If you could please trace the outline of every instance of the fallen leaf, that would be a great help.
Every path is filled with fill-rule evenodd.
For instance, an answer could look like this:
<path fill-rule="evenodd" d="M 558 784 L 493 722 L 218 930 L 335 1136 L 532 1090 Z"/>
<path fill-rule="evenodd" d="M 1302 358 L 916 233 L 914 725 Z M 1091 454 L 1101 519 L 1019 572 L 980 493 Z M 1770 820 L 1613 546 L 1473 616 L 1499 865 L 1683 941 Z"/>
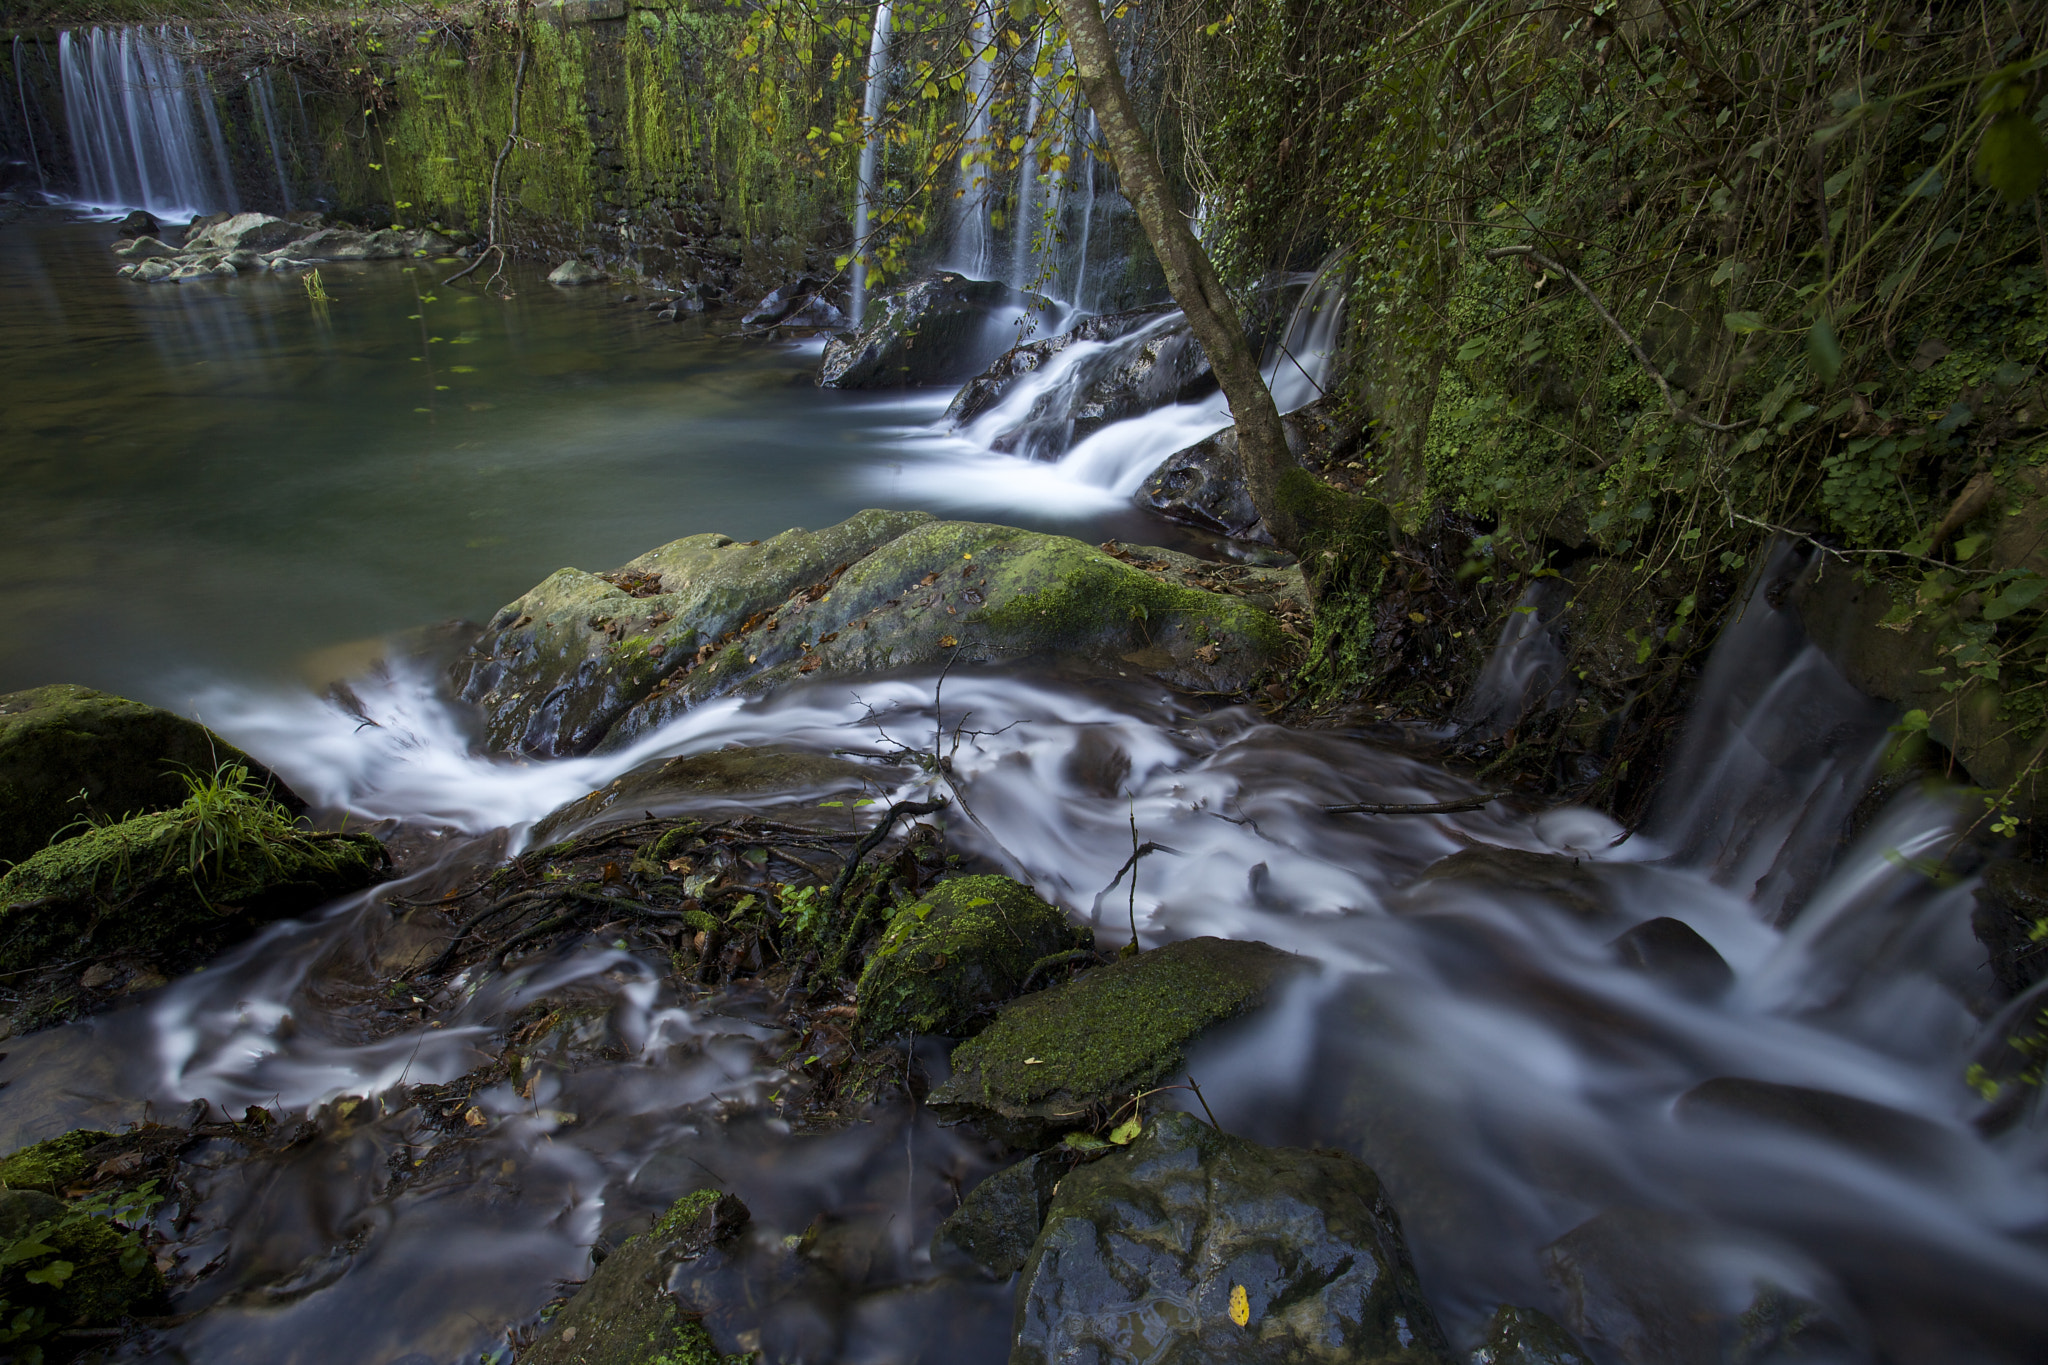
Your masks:
<path fill-rule="evenodd" d="M 1195 650 L 1195 655 L 1202 663 L 1209 664 L 1217 663 L 1220 653 L 1220 649 L 1216 644 L 1212 643 L 1200 647 Z"/>
<path fill-rule="evenodd" d="M 602 868 L 601 883 L 608 884 L 622 880 L 621 869 L 616 861 L 607 861 Z"/>
<path fill-rule="evenodd" d="M 946 634 L 941 636 L 938 642 L 941 648 L 955 648 L 958 643 L 957 638 L 950 634 Z"/>
<path fill-rule="evenodd" d="M 1408 618 L 1413 622 L 1419 624 L 1425 623 L 1426 617 L 1420 612 L 1412 611 L 1408 614 Z"/>
<path fill-rule="evenodd" d="M 479 1107 L 472 1105 L 467 1109 L 463 1115 L 465 1123 L 469 1126 L 479 1128 L 487 1126 L 489 1120 Z"/>
<path fill-rule="evenodd" d="M 1023 1060 L 1023 1065 L 1039 1065 L 1043 1064 L 1042 1059 L 1034 1057 L 1030 1057 Z"/>
<path fill-rule="evenodd" d="M 1240 1284 L 1233 1287 L 1229 1300 L 1228 1310 L 1231 1320 L 1240 1328 L 1248 1325 L 1250 1314 L 1248 1294 L 1244 1286 Z"/>
<path fill-rule="evenodd" d="M 939 575 L 935 570 L 934 572 L 929 573 L 919 580 L 917 586 L 922 587 L 929 586 L 935 582 Z"/>
<path fill-rule="evenodd" d="M 801 674 L 809 674 L 821 666 L 821 656 L 814 654 L 807 654 L 799 666 L 797 671 Z"/>
<path fill-rule="evenodd" d="M 1142 1117 L 1134 1116 L 1113 1130 L 1109 1136 L 1109 1141 L 1117 1146 L 1127 1145 L 1137 1137 L 1142 1130 Z"/>

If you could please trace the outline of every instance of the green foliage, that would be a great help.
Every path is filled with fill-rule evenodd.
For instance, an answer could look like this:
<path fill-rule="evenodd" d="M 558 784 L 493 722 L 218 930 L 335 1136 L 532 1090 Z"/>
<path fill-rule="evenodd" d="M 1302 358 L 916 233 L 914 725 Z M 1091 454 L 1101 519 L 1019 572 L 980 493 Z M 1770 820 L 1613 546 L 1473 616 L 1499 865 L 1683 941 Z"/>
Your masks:
<path fill-rule="evenodd" d="M 162 1277 L 151 1262 L 141 1227 L 158 1201 L 152 1181 L 133 1191 L 105 1192 L 65 1203 L 35 1195 L 14 1195 L 0 1210 L 10 1231 L 0 1237 L 0 1344 L 14 1347 L 13 1359 L 31 1363 L 43 1359 L 40 1343 L 71 1327 L 105 1327 L 161 1297 Z"/>
<path fill-rule="evenodd" d="M 83 1158 L 86 1151 L 112 1138 L 113 1134 L 96 1130 L 78 1129 L 23 1148 L 0 1161 L 0 1188 L 35 1190 L 58 1197 L 87 1173 Z"/>

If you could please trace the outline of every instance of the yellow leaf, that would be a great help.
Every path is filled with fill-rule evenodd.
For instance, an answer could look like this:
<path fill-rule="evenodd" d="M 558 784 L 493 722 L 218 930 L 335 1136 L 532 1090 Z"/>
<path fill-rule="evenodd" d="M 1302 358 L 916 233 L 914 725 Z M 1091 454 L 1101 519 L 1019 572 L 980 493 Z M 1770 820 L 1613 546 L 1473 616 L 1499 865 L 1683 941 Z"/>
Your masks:
<path fill-rule="evenodd" d="M 945 648 L 952 648 L 957 646 L 958 642 L 956 638 L 950 634 L 945 634 L 940 637 L 939 642 L 940 647 Z"/>
<path fill-rule="evenodd" d="M 1248 1326 L 1250 1314 L 1248 1295 L 1244 1286 L 1240 1284 L 1233 1287 L 1230 1296 L 1228 1310 L 1231 1320 L 1240 1327 Z"/>

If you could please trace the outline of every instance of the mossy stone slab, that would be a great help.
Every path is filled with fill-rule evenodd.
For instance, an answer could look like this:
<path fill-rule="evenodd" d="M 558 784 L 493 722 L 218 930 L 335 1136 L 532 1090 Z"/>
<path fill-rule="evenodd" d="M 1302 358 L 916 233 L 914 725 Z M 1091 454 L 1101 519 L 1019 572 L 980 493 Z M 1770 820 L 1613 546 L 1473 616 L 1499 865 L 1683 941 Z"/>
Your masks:
<path fill-rule="evenodd" d="M 0 695 L 0 868 L 22 861 L 46 847 L 57 834 L 87 817 L 114 818 L 178 805 L 187 795 L 179 770 L 210 776 L 223 761 L 243 764 L 291 810 L 304 807 L 267 769 L 198 723 L 168 711 L 76 685 L 58 684 Z"/>
<path fill-rule="evenodd" d="M 367 886 L 387 860 L 381 844 L 370 835 L 300 833 L 260 836 L 227 847 L 195 878 L 189 870 L 190 832 L 177 811 L 161 811 L 91 830 L 37 853 L 0 877 L 0 972 L 26 971 L 57 961 L 128 950 L 148 955 L 171 952 L 183 960 L 221 948 L 263 922 L 307 912 L 338 895 Z"/>
<path fill-rule="evenodd" d="M 820 532 L 794 528 L 768 540 L 742 543 L 720 534 L 696 535 L 669 543 L 605 575 L 565 567 L 498 612 L 468 654 L 451 670 L 458 693 L 482 707 L 486 737 L 494 748 L 552 756 L 584 752 L 601 740 L 618 718 L 672 672 L 692 661 L 697 650 L 812 588 L 820 588 L 833 573 L 931 517 L 924 513 L 870 509 Z"/>
<path fill-rule="evenodd" d="M 32 1189 L 56 1196 L 79 1181 L 90 1171 L 85 1153 L 114 1138 L 114 1134 L 99 1130 L 79 1129 L 25 1147 L 0 1160 L 0 1186 L 12 1189 Z"/>
<path fill-rule="evenodd" d="M 1374 1362 L 1378 1365 L 1449 1365 L 1449 1349 L 1419 1286 L 1394 1209 L 1373 1171 L 1345 1153 L 1267 1147 L 1221 1132 L 1184 1113 L 1162 1113 L 1125 1148 L 1067 1174 L 1061 1181 L 1020 1283 L 1012 1365 L 1141 1359 L 1187 1365 L 1301 1365 L 1307 1363 Z"/>
<path fill-rule="evenodd" d="M 1078 940 L 1064 913 L 1007 876 L 977 875 L 940 882 L 916 901 L 898 909 L 863 971 L 858 987 L 859 1033 L 870 1044 L 906 1034 L 933 1034 L 956 1037 L 974 1031 L 997 1005 L 1017 994 L 1040 959 L 1074 948 Z"/>
<path fill-rule="evenodd" d="M 948 1118 L 973 1118 L 1023 1145 L 1037 1145 L 1054 1132 L 1080 1125 L 1117 1100 L 1164 1081 L 1183 1066 L 1185 1046 L 1207 1029 L 1259 1006 L 1283 976 L 1306 965 L 1305 960 L 1262 943 L 1205 937 L 1173 943 L 1094 970 L 1071 982 L 1021 998 L 1001 1012 L 989 1028 L 953 1051 L 951 1080 L 931 1093 L 928 1103 Z"/>
<path fill-rule="evenodd" d="M 748 1210 L 736 1197 L 705 1189 L 678 1199 L 648 1233 L 635 1237 L 605 1259 L 534 1344 L 520 1355 L 521 1365 L 742 1365 L 754 1356 L 722 1356 L 701 1322 L 687 1314 L 665 1287 L 671 1268 L 679 1262 L 698 1258 L 735 1233 L 748 1219 Z"/>
<path fill-rule="evenodd" d="M 533 829 L 531 844 L 544 847 L 570 834 L 617 821 L 741 803 L 756 811 L 764 801 L 779 798 L 786 801 L 827 793 L 858 792 L 873 778 L 877 769 L 844 758 L 778 746 L 745 746 L 651 761 L 549 814 Z"/>

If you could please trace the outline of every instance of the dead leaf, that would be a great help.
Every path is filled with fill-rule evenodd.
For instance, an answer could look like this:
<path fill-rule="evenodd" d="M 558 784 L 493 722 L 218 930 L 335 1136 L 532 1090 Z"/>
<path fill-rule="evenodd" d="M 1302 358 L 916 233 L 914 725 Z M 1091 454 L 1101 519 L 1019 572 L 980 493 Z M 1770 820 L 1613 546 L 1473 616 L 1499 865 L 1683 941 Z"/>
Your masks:
<path fill-rule="evenodd" d="M 488 1122 L 487 1117 L 479 1107 L 472 1105 L 463 1114 L 464 1121 L 468 1126 L 479 1128 L 487 1126 Z"/>
<path fill-rule="evenodd" d="M 948 634 L 944 634 L 939 638 L 939 642 L 940 647 L 949 649 L 957 646 L 958 642 L 955 636 Z"/>
<path fill-rule="evenodd" d="M 1206 664 L 1213 664 L 1217 662 L 1220 654 L 1219 645 L 1212 643 L 1197 648 L 1194 652 L 1197 659 Z"/>
<path fill-rule="evenodd" d="M 608 884 L 622 880 L 621 869 L 616 861 L 609 861 L 602 866 L 601 883 Z"/>
<path fill-rule="evenodd" d="M 939 575 L 935 570 L 934 572 L 929 573 L 919 580 L 916 586 L 922 587 L 929 586 L 935 582 Z"/>
<path fill-rule="evenodd" d="M 815 654 L 807 654 L 799 666 L 797 671 L 801 674 L 808 674 L 813 672 L 821 666 L 821 657 Z"/>

